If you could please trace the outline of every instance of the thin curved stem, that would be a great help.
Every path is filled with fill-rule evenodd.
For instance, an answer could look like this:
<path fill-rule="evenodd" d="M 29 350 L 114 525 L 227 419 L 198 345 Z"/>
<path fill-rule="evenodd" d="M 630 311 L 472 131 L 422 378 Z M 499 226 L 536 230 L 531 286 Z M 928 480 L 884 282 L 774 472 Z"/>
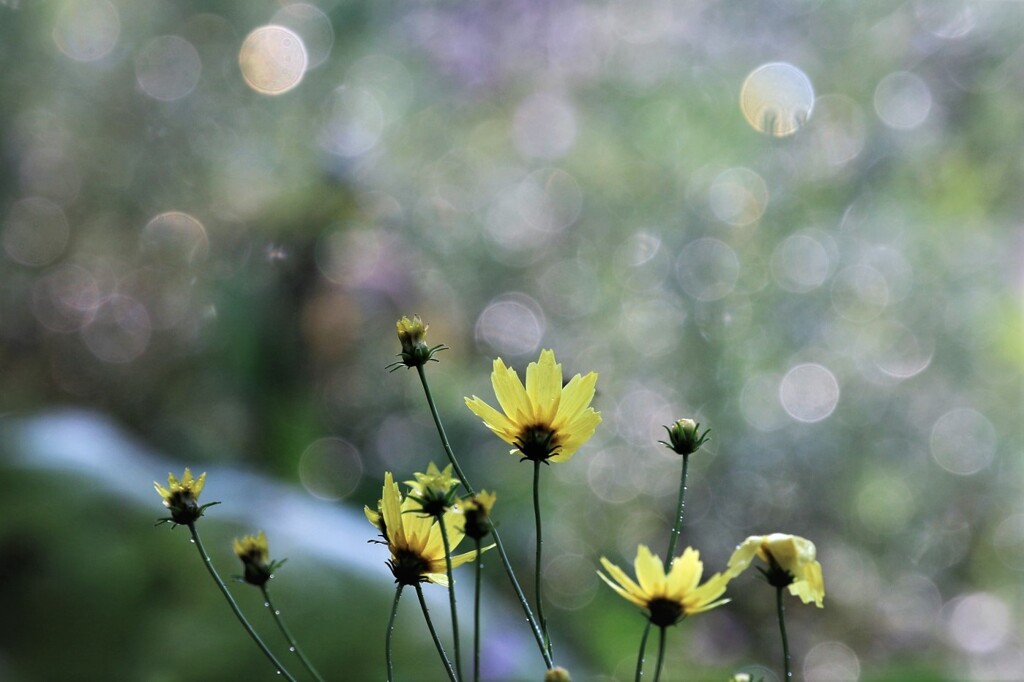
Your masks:
<path fill-rule="evenodd" d="M 665 649 L 666 627 L 660 627 L 659 644 L 659 650 L 656 667 L 654 682 L 659 682 L 664 659 Z"/>
<path fill-rule="evenodd" d="M 290 651 L 294 652 L 298 657 L 309 673 L 319 682 L 324 682 L 322 677 L 307 658 L 286 626 L 280 612 L 274 605 L 265 584 L 261 588 L 265 602 L 266 607 L 270 610 L 276 622 L 290 647 Z"/>
<path fill-rule="evenodd" d="M 445 554 L 446 570 L 449 583 L 448 587 L 454 645 L 455 667 L 458 678 L 462 679 L 460 639 L 459 632 L 455 590 L 451 558 L 451 551 L 443 513 L 437 517 L 440 528 Z"/>
<path fill-rule="evenodd" d="M 677 506 L 676 518 L 670 541 L 664 563 L 665 570 L 668 571 L 674 558 L 676 546 L 681 532 L 683 520 L 688 469 L 688 465 L 689 455 L 683 455 L 683 460 Z"/>
<path fill-rule="evenodd" d="M 674 525 L 667 551 L 663 564 L 666 572 L 670 570 L 681 531 L 684 517 L 686 487 L 688 472 L 688 455 L 683 455 L 679 490 Z M 648 636 L 651 626 L 650 620 L 645 625 L 644 634 L 641 641 L 636 676 L 638 682 L 642 677 L 642 670 Z"/>
<path fill-rule="evenodd" d="M 544 643 L 544 635 L 531 609 L 513 570 L 504 547 L 498 530 L 492 526 L 491 532 L 504 569 L 511 583 L 525 615 L 547 668 L 551 670 L 554 666 L 550 653 Z M 465 476 L 457 460 L 447 437 L 434 401 L 422 366 L 417 366 L 417 370 L 435 426 L 439 434 L 443 447 L 458 478 L 469 495 L 474 495 L 475 491 Z"/>
<path fill-rule="evenodd" d="M 777 606 L 778 618 L 783 647 L 784 661 L 785 680 L 792 680 L 791 660 L 784 618 L 784 610 L 783 588 L 777 587 Z"/>
<path fill-rule="evenodd" d="M 258 635 L 242 613 L 226 586 L 213 567 L 211 560 L 203 545 L 193 522 L 186 525 L 191 532 L 192 539 L 198 550 L 205 566 L 229 604 L 236 617 L 267 658 L 271 661 L 278 673 L 290 682 L 295 682 L 294 678 L 278 660 Z"/>
<path fill-rule="evenodd" d="M 430 633 L 432 637 L 437 650 L 451 682 L 457 682 L 457 677 L 445 652 L 442 644 L 437 634 L 430 617 L 420 584 L 416 583 L 415 587 L 421 608 Z"/>
<path fill-rule="evenodd" d="M 553 654 L 550 636 L 548 632 L 546 619 L 543 612 L 542 597 L 542 530 L 539 487 L 541 460 L 534 460 L 533 493 L 533 499 L 535 516 L 536 540 L 535 585 L 535 599 L 537 614 L 549 657 Z"/>
<path fill-rule="evenodd" d="M 397 613 L 399 602 L 402 592 L 404 586 L 400 583 L 396 587 L 396 592 L 388 622 L 386 637 L 386 655 L 387 677 L 388 682 L 393 682 L 394 678 L 393 670 L 392 647 L 392 638 L 394 627 L 394 621 Z"/>
<path fill-rule="evenodd" d="M 480 675 L 480 611 L 481 595 L 482 563 L 481 542 L 479 538 L 475 538 L 476 549 L 475 568 L 474 620 L 474 672 L 473 674 L 474 682 L 478 682 Z"/>
<path fill-rule="evenodd" d="M 643 670 L 645 659 L 645 651 L 647 642 L 651 627 L 651 623 L 648 619 L 646 623 L 639 648 L 638 658 L 636 667 L 635 678 L 635 682 L 640 682 L 643 676 Z"/>

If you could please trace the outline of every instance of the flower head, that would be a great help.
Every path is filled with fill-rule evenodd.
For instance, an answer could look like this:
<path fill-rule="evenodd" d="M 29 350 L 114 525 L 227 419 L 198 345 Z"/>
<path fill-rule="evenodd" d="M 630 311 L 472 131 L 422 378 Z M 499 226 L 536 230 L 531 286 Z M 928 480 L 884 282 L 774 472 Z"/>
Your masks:
<path fill-rule="evenodd" d="M 669 442 L 658 441 L 675 452 L 685 457 L 697 451 L 709 438 L 710 429 L 706 429 L 702 435 L 700 431 L 700 424 L 691 419 L 678 419 L 672 426 L 664 426 L 669 436 Z"/>
<path fill-rule="evenodd" d="M 459 480 L 452 475 L 452 464 L 439 471 L 435 464 L 431 462 L 428 466 L 426 473 L 414 472 L 414 480 L 405 482 L 410 488 L 409 497 L 421 504 L 421 512 L 430 516 L 437 517 L 455 506 L 456 498 L 455 491 L 460 484 Z"/>
<path fill-rule="evenodd" d="M 397 334 L 403 350 L 398 356 L 402 359 L 391 366 L 396 369 L 403 365 L 407 367 L 419 367 L 434 359 L 433 356 L 439 351 L 447 348 L 442 344 L 432 347 L 428 347 L 425 341 L 425 336 L 429 327 L 418 315 L 414 315 L 412 319 L 404 316 L 396 322 Z"/>
<path fill-rule="evenodd" d="M 496 397 L 504 413 L 498 411 L 476 396 L 466 399 L 467 406 L 499 437 L 516 448 L 510 451 L 532 461 L 559 462 L 568 460 L 583 443 L 591 437 L 602 416 L 590 406 L 595 390 L 597 374 L 592 372 L 584 376 L 577 374 L 563 388 L 561 365 L 556 364 L 553 351 L 543 350 L 538 361 L 527 366 L 525 387 L 514 369 L 508 368 L 500 358 L 494 360 L 491 379 Z"/>
<path fill-rule="evenodd" d="M 545 674 L 544 682 L 571 682 L 571 677 L 567 669 L 560 666 L 548 669 Z"/>
<path fill-rule="evenodd" d="M 646 545 L 639 545 L 634 565 L 638 582 L 634 582 L 624 571 L 602 556 L 601 563 L 612 579 L 598 571 L 599 576 L 623 598 L 648 611 L 648 617 L 652 624 L 662 627 L 673 625 L 686 616 L 706 611 L 726 603 L 729 599 L 720 599 L 730 579 L 728 574 L 714 574 L 704 584 L 699 585 L 703 570 L 698 551 L 688 547 L 680 557 L 674 558 L 667 576 L 660 558 L 652 554 Z"/>
<path fill-rule="evenodd" d="M 388 564 L 397 582 L 404 585 L 412 585 L 427 581 L 448 587 L 444 545 L 440 527 L 435 518 L 421 514 L 420 505 L 411 497 L 403 498 L 390 472 L 386 472 L 384 482 L 378 522 L 374 522 L 374 514 L 368 508 L 364 510 L 370 520 L 384 535 L 391 554 Z M 465 535 L 457 522 L 458 512 L 450 511 L 443 515 L 451 548 L 457 547 Z M 477 554 L 475 550 L 451 557 L 452 568 L 472 560 Z"/>
<path fill-rule="evenodd" d="M 180 480 L 172 473 L 168 473 L 168 487 L 164 487 L 154 481 L 155 488 L 163 500 L 163 504 L 170 512 L 171 516 L 165 519 L 161 519 L 161 523 L 169 521 L 179 525 L 187 525 L 194 522 L 200 518 L 208 507 L 219 503 L 215 502 L 200 506 L 198 500 L 205 483 L 206 473 L 201 474 L 198 479 L 194 479 L 189 468 L 185 468 L 183 476 Z"/>
<path fill-rule="evenodd" d="M 459 507 L 463 513 L 464 531 L 467 536 L 477 540 L 484 538 L 491 532 L 492 525 L 490 519 L 490 512 L 496 501 L 496 494 L 481 490 L 476 494 L 459 501 Z"/>
<path fill-rule="evenodd" d="M 736 549 L 728 561 L 727 573 L 734 577 L 743 572 L 751 563 L 755 555 L 768 565 L 767 569 L 758 567 L 771 585 L 778 588 L 788 587 L 791 594 L 798 597 L 805 603 L 813 602 L 821 609 L 825 594 L 820 563 L 816 559 L 816 548 L 812 542 L 802 537 L 779 533 L 764 536 L 750 536 Z"/>
<path fill-rule="evenodd" d="M 282 565 L 287 560 L 275 561 L 270 561 L 267 539 L 262 529 L 257 535 L 249 535 L 234 539 L 233 546 L 236 556 L 242 561 L 245 575 L 241 578 L 247 583 L 258 586 L 263 586 L 273 575 L 274 571 Z"/>

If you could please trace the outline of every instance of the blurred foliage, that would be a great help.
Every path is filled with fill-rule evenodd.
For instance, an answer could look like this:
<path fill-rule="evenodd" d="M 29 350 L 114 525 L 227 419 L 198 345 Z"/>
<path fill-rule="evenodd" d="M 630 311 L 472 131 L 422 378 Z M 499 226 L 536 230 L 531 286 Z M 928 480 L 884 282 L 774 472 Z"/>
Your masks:
<path fill-rule="evenodd" d="M 573 460 L 544 472 L 550 587 L 555 640 L 600 674 L 630 677 L 641 619 L 596 580 L 597 556 L 627 563 L 639 542 L 665 547 L 680 463 L 657 445 L 663 423 L 690 416 L 713 428 L 713 441 L 693 459 L 683 543 L 698 547 L 711 571 L 749 534 L 784 531 L 814 539 L 825 571 L 826 609 L 791 608 L 791 636 L 806 679 L 1012 679 L 1024 664 L 1024 525 L 1021 416 L 1024 333 L 1021 260 L 1024 171 L 1024 5 L 998 2 L 534 2 L 163 2 L 6 0 L 0 3 L 1 108 L 0 209 L 0 411 L 8 421 L 73 404 L 106 413 L 147 444 L 201 471 L 205 463 L 232 463 L 316 490 L 318 479 L 344 479 L 341 503 L 356 508 L 377 499 L 385 468 L 401 479 L 443 457 L 413 375 L 383 371 L 398 350 L 393 321 L 414 312 L 430 323 L 430 341 L 451 346 L 430 369 L 433 389 L 470 480 L 499 494 L 497 517 L 526 567 L 530 560 L 529 475 L 462 405 L 466 394 L 490 398 L 489 358 L 499 355 L 521 371 L 541 348 L 553 348 L 569 374 L 596 370 L 603 426 Z M 85 483 L 4 466 L 0 480 L 0 590 L 7 612 L 0 645 L 0 676 L 13 679 L 237 679 L 267 672 L 182 543 L 147 526 L 160 512 L 97 497 Z M 306 651 L 332 679 L 379 678 L 389 589 L 386 568 L 371 589 L 297 557 L 279 591 Z M 733 604 L 671 632 L 666 678 L 722 678 L 740 666 L 778 664 L 770 595 L 752 578 L 730 587 Z M 750 127 L 738 103 L 745 78 L 759 66 L 778 61 L 814 84 L 814 109 L 792 137 L 773 138 Z M 304 40 L 310 67 L 296 87 L 275 97 L 253 91 L 239 72 L 239 50 L 250 30 L 271 23 L 293 27 Z M 429 643 L 411 636 L 396 646 L 404 661 L 432 660 Z M 209 542 L 228 564 L 231 529 L 211 519 Z M 309 446 L 325 436 L 341 439 L 346 457 L 313 457 Z M 775 105 L 791 104 L 784 78 Z"/>

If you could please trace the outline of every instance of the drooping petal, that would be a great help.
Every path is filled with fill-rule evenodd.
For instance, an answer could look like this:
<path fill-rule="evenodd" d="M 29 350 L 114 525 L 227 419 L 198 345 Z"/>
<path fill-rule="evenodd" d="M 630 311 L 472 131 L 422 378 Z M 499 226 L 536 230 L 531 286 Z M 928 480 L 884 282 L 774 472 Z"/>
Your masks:
<path fill-rule="evenodd" d="M 739 545 L 733 553 L 730 558 L 727 565 L 727 569 L 730 575 L 734 577 L 737 576 L 747 569 L 755 556 L 759 553 L 764 536 L 750 536 Z"/>
<path fill-rule="evenodd" d="M 599 577 L 622 597 L 639 607 L 646 608 L 647 600 L 636 596 L 629 591 L 621 587 L 599 571 L 598 572 Z"/>
<path fill-rule="evenodd" d="M 513 444 L 518 431 L 514 423 L 501 413 L 476 396 L 465 399 L 467 407 L 475 414 L 483 420 L 484 424 L 507 443 Z"/>
<path fill-rule="evenodd" d="M 823 599 L 825 595 L 820 563 L 815 561 L 806 566 L 803 573 L 803 579 L 796 581 L 789 586 L 790 593 L 800 598 L 805 603 L 815 603 L 817 607 L 823 608 Z"/>
<path fill-rule="evenodd" d="M 629 599 L 635 603 L 642 606 L 646 604 L 643 591 L 621 568 L 602 557 L 601 564 L 621 587 L 626 592 L 630 595 Z"/>

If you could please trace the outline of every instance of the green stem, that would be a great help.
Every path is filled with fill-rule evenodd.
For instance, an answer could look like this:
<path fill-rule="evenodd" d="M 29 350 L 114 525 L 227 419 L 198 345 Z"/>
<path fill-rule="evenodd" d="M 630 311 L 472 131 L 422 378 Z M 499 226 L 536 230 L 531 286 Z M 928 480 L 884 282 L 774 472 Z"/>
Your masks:
<path fill-rule="evenodd" d="M 310 674 L 319 682 L 325 682 L 302 651 L 286 626 L 280 612 L 274 605 L 265 584 L 261 588 L 265 602 L 266 607 L 271 610 L 274 619 L 289 645 L 291 651 L 295 653 Z"/>
<path fill-rule="evenodd" d="M 651 627 L 651 623 L 648 619 L 646 623 L 639 648 L 638 658 L 636 667 L 635 678 L 635 682 L 640 682 L 643 676 L 643 670 L 645 659 L 645 651 L 647 642 Z"/>
<path fill-rule="evenodd" d="M 658 682 L 660 680 L 660 676 L 663 664 L 665 649 L 666 627 L 660 627 L 659 644 L 659 650 L 656 667 L 654 682 Z"/>
<path fill-rule="evenodd" d="M 491 532 L 504 569 L 512 584 L 514 590 L 523 610 L 547 668 L 550 669 L 554 667 L 550 653 L 544 643 L 544 636 L 520 586 L 511 565 L 497 529 L 492 526 Z M 442 445 L 457 476 L 469 495 L 474 495 L 475 491 L 465 476 L 455 456 L 447 437 L 434 401 L 422 366 L 417 366 L 417 371 L 437 430 L 441 439 Z"/>
<path fill-rule="evenodd" d="M 475 569 L 474 621 L 474 682 L 478 682 L 480 675 L 480 614 L 481 592 L 482 566 L 482 560 L 481 543 L 479 537 L 475 541 L 476 548 Z"/>
<path fill-rule="evenodd" d="M 457 609 L 451 558 L 451 551 L 443 513 L 437 517 L 440 528 L 445 554 L 446 569 L 449 584 L 448 587 L 452 624 L 452 628 L 454 644 L 455 662 L 455 668 L 459 679 L 462 680 L 461 656 Z"/>
<path fill-rule="evenodd" d="M 785 670 L 784 680 L 790 680 L 793 678 L 791 668 L 791 660 L 784 618 L 784 610 L 783 588 L 777 587 L 777 611 L 784 656 L 784 672 Z"/>
<path fill-rule="evenodd" d="M 457 682 L 457 678 L 434 627 L 430 618 L 429 613 L 420 584 L 416 582 L 415 587 L 421 608 L 431 636 L 451 682 Z"/>
<path fill-rule="evenodd" d="M 664 563 L 664 567 L 667 572 L 670 568 L 674 556 L 675 550 L 681 531 L 683 520 L 689 456 L 684 454 L 680 484 L 677 505 L 677 511 L 675 524 L 673 528 L 671 537 Z"/>
<path fill-rule="evenodd" d="M 393 671 L 392 648 L 392 638 L 394 627 L 394 622 L 398 608 L 399 602 L 402 592 L 404 586 L 400 583 L 396 587 L 396 592 L 388 622 L 386 637 L 386 655 L 387 677 L 388 682 L 393 682 L 394 678 Z"/>
<path fill-rule="evenodd" d="M 546 619 L 543 612 L 542 599 L 542 530 L 539 487 L 541 460 L 534 460 L 533 495 L 533 499 L 535 516 L 536 536 L 535 590 L 535 599 L 537 614 L 549 657 L 552 653 L 551 639 L 548 632 Z"/>
<path fill-rule="evenodd" d="M 229 604 L 233 612 L 244 628 L 281 675 L 290 682 L 295 682 L 294 677 L 287 671 L 261 639 L 244 616 L 232 596 L 212 565 L 212 561 L 202 543 L 194 523 L 187 523 L 188 527 L 192 536 L 193 541 L 203 560 L 205 566 Z"/>
<path fill-rule="evenodd" d="M 666 573 L 670 570 L 678 540 L 681 533 L 684 515 L 686 487 L 688 472 L 688 455 L 682 455 L 683 460 L 677 504 L 677 511 L 667 552 L 663 563 Z M 642 670 L 647 640 L 651 625 L 648 620 L 641 642 L 636 675 L 638 682 L 642 677 Z"/>

